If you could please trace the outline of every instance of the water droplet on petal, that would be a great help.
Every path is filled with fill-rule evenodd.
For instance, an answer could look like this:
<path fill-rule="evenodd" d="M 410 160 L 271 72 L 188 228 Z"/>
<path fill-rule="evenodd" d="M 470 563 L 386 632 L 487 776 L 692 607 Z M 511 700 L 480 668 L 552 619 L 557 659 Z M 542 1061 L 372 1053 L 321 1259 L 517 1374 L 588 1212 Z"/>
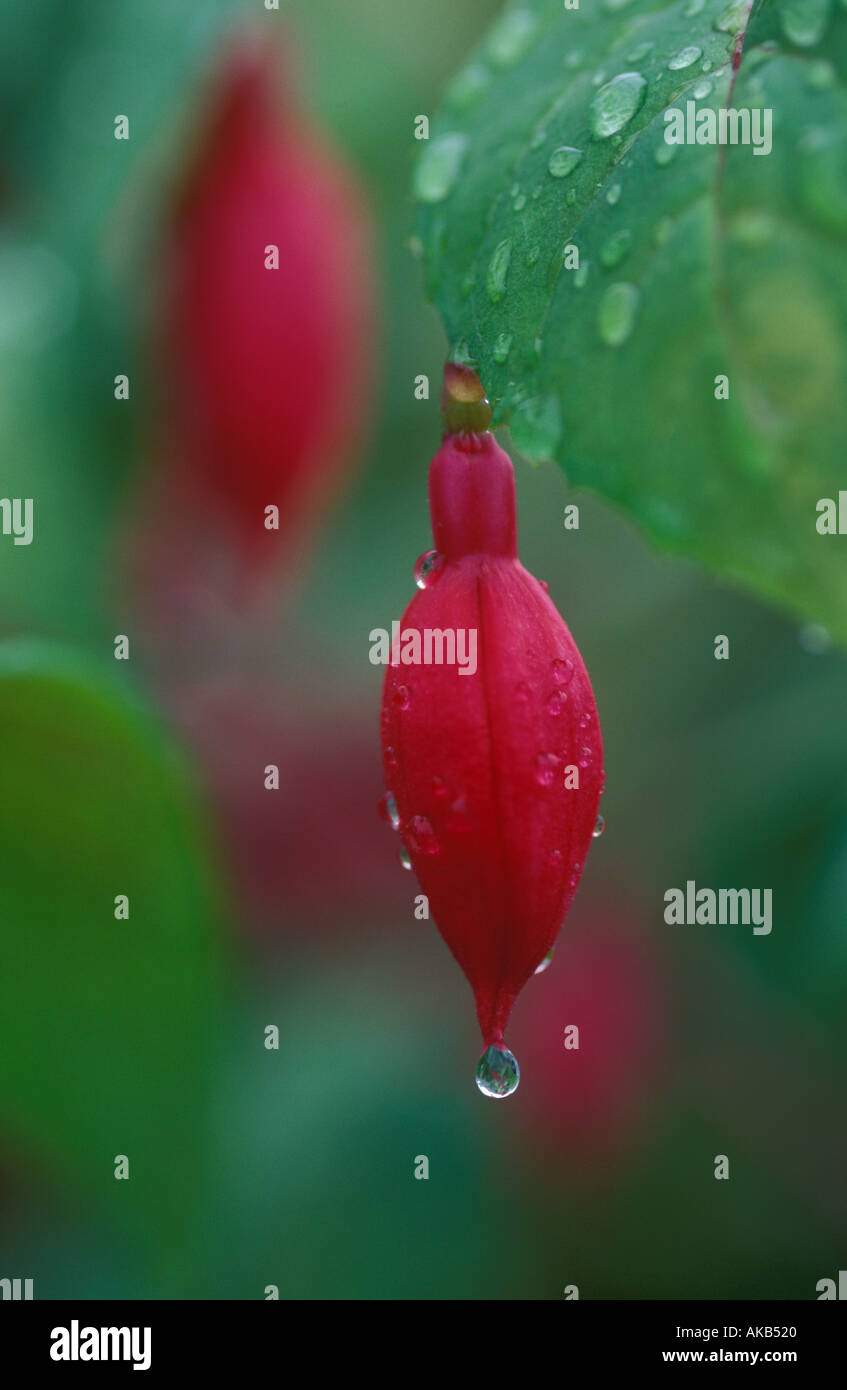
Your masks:
<path fill-rule="evenodd" d="M 549 787 L 553 785 L 555 774 L 555 770 L 560 760 L 557 756 L 551 753 L 540 753 L 536 759 L 536 781 L 540 786 Z"/>
<path fill-rule="evenodd" d="M 402 867 L 406 870 L 411 871 L 412 867 L 411 859 L 405 846 L 402 846 L 399 852 L 399 860 Z"/>
<path fill-rule="evenodd" d="M 417 587 L 421 589 L 427 589 L 434 584 L 442 572 L 445 561 L 444 557 L 439 551 L 432 549 L 422 554 L 418 559 L 414 567 L 414 576 Z"/>
<path fill-rule="evenodd" d="M 570 174 L 580 163 L 583 157 L 583 151 L 574 147 L 560 146 L 552 152 L 548 161 L 548 171 L 554 178 L 563 178 Z"/>
<path fill-rule="evenodd" d="M 693 45 L 689 45 L 678 51 L 668 62 L 668 68 L 673 71 L 683 70 L 689 67 L 701 57 L 703 51 L 698 47 Z"/>
<path fill-rule="evenodd" d="M 529 702 L 531 695 L 531 690 L 527 682 L 521 681 L 515 687 L 515 695 L 517 700 L 523 704 Z"/>
<path fill-rule="evenodd" d="M 599 89 L 591 102 L 590 121 L 592 132 L 597 138 L 605 139 L 624 128 L 643 104 L 646 95 L 647 85 L 645 78 L 635 71 L 618 75 Z"/>
<path fill-rule="evenodd" d="M 598 315 L 598 331 L 603 342 L 610 346 L 617 347 L 623 344 L 629 338 L 634 325 L 640 294 L 636 286 L 625 282 L 617 282 L 607 288 L 601 300 Z"/>
<path fill-rule="evenodd" d="M 563 857 L 562 851 L 559 849 L 555 849 L 549 854 L 548 867 L 555 870 L 561 864 Z"/>
<path fill-rule="evenodd" d="M 549 695 L 546 704 L 547 713 L 553 717 L 557 717 L 561 715 L 567 703 L 567 694 L 561 690 L 556 690 Z"/>
<path fill-rule="evenodd" d="M 401 710 L 406 710 L 410 707 L 411 701 L 411 695 L 408 687 L 404 685 L 400 685 L 395 688 L 393 695 L 395 705 Z"/>
<path fill-rule="evenodd" d="M 582 746 L 579 751 L 578 765 L 581 769 L 585 769 L 589 767 L 593 759 L 593 752 L 591 748 L 587 746 Z"/>
<path fill-rule="evenodd" d="M 425 144 L 415 168 L 413 186 L 416 199 L 424 203 L 434 203 L 442 201 L 453 188 L 458 178 L 468 144 L 467 137 L 460 133 L 451 133 L 433 139 Z"/>
<path fill-rule="evenodd" d="M 592 834 L 592 838 L 599 838 L 603 834 L 606 827 L 606 823 L 604 817 L 598 814 Z"/>
<path fill-rule="evenodd" d="M 488 269 L 486 283 L 488 294 L 492 303 L 496 303 L 504 298 L 506 291 L 506 281 L 511 255 L 512 244 L 510 239 L 505 239 L 498 244 L 491 258 Z"/>
<path fill-rule="evenodd" d="M 552 666 L 553 678 L 559 684 L 564 684 L 570 681 L 572 676 L 574 663 L 570 658 L 561 659 L 561 657 L 553 660 Z"/>
<path fill-rule="evenodd" d="M 547 970 L 552 961 L 554 952 L 554 948 L 551 948 L 536 968 L 534 972 L 535 975 L 539 975 Z"/>
<path fill-rule="evenodd" d="M 410 848 L 418 853 L 426 855 L 433 855 L 439 852 L 440 845 L 432 824 L 426 816 L 416 815 L 410 819 L 406 828 L 406 835 Z"/>
<path fill-rule="evenodd" d="M 447 822 L 447 830 L 453 833 L 466 834 L 472 829 L 467 796 L 463 794 L 456 799 L 449 808 L 449 816 Z"/>
<path fill-rule="evenodd" d="M 446 782 L 441 776 L 434 776 L 431 781 L 431 787 L 434 796 L 440 800 L 445 798 L 449 795 L 449 790 Z"/>
<path fill-rule="evenodd" d="M 399 829 L 400 819 L 395 798 L 390 792 L 386 792 L 380 799 L 378 806 L 380 816 L 395 830 Z"/>
<path fill-rule="evenodd" d="M 513 1093 L 518 1088 L 520 1073 L 518 1063 L 513 1053 L 508 1048 L 489 1045 L 482 1054 L 477 1065 L 475 1076 L 477 1087 L 483 1095 L 493 1098 L 502 1098 Z"/>
<path fill-rule="evenodd" d="M 398 765 L 398 761 L 396 753 L 392 746 L 388 746 L 385 750 L 385 762 L 387 767 L 392 770 L 396 769 Z"/>

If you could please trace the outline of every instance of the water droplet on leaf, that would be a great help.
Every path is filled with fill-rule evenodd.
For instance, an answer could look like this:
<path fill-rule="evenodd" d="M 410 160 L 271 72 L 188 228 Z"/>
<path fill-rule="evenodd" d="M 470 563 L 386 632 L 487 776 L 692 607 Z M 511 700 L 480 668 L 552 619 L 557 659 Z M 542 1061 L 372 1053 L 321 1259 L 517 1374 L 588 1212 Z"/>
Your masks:
<path fill-rule="evenodd" d="M 701 57 L 702 51 L 699 47 L 693 45 L 689 45 L 678 51 L 668 62 L 668 68 L 674 71 L 683 70 L 689 67 Z"/>
<path fill-rule="evenodd" d="M 463 162 L 468 142 L 466 136 L 460 133 L 450 133 L 436 138 L 426 143 L 415 168 L 414 179 L 414 194 L 418 201 L 425 203 L 434 203 L 442 201 L 455 185 Z"/>
<path fill-rule="evenodd" d="M 513 9 L 506 12 L 490 31 L 486 44 L 488 54 L 493 64 L 502 68 L 512 66 L 525 52 L 532 40 L 536 26 L 535 14 L 526 9 Z"/>
<path fill-rule="evenodd" d="M 784 0 L 779 11 L 781 25 L 784 33 L 791 43 L 800 47 L 811 47 L 819 42 L 828 26 L 830 14 L 830 0 Z"/>
<path fill-rule="evenodd" d="M 749 8 L 748 0 L 731 0 L 730 5 L 714 20 L 713 27 L 716 31 L 729 33 L 735 35 L 739 33 L 744 29 Z"/>
<path fill-rule="evenodd" d="M 590 111 L 590 121 L 592 132 L 597 138 L 605 139 L 624 128 L 643 104 L 646 95 L 647 85 L 645 78 L 635 71 L 618 75 L 599 89 L 592 101 Z"/>
<path fill-rule="evenodd" d="M 504 298 L 506 291 L 506 280 L 510 263 L 512 244 L 510 239 L 505 239 L 498 244 L 491 258 L 487 272 L 486 285 L 489 297 L 492 303 L 496 303 Z"/>
<path fill-rule="evenodd" d="M 502 365 L 507 361 L 513 340 L 513 335 L 504 333 L 500 333 L 495 341 L 492 353 L 493 359 L 498 365 Z"/>
<path fill-rule="evenodd" d="M 548 171 L 553 177 L 562 178 L 570 174 L 579 164 L 583 157 L 583 151 L 574 147 L 560 146 L 551 153 L 548 163 Z"/>
<path fill-rule="evenodd" d="M 480 63 L 473 63 L 458 73 L 451 83 L 445 95 L 445 102 L 458 111 L 466 111 L 478 101 L 492 80 L 492 75 L 489 69 Z"/>
<path fill-rule="evenodd" d="M 617 347 L 626 342 L 633 330 L 640 294 L 636 286 L 625 282 L 617 282 L 607 288 L 601 300 L 598 315 L 598 330 L 602 341 L 610 346 Z"/>
<path fill-rule="evenodd" d="M 604 244 L 601 250 L 601 262 L 605 268 L 614 268 L 624 260 L 630 249 L 632 241 L 632 233 L 626 229 L 622 229 L 610 237 Z"/>

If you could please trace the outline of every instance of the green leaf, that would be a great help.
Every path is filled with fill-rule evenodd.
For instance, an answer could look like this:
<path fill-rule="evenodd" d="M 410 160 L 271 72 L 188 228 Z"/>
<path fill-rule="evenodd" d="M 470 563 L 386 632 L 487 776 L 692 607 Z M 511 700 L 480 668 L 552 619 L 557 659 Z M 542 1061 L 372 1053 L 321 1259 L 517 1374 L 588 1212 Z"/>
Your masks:
<path fill-rule="evenodd" d="M 41 643 L 8 643 L 0 647 L 0 723 L 4 732 L 0 780 L 0 879 L 3 885 L 3 923 L 0 935 L 0 1115 L 7 1147 L 34 1160 L 37 1169 L 88 1193 L 105 1214 L 131 1230 L 147 1257 L 173 1264 L 202 1187 L 208 1065 L 219 950 L 213 887 L 183 765 L 148 715 L 115 684 Z M 115 1180 L 115 1156 L 129 1158 L 129 1180 Z M 129 897 L 129 919 L 115 919 L 115 897 Z"/>
<path fill-rule="evenodd" d="M 583 0 L 579 10 L 566 10 L 560 0 L 529 0 L 507 12 L 450 88 L 416 172 L 420 235 L 426 254 L 429 292 L 443 316 L 454 357 L 475 364 L 495 405 L 495 423 L 509 424 L 517 448 L 531 459 L 556 458 L 573 484 L 591 488 L 633 517 L 660 548 L 685 555 L 847 638 L 847 571 L 842 538 L 817 534 L 817 501 L 839 496 L 847 431 L 847 12 L 832 0 L 786 0 L 753 6 L 736 79 L 731 62 L 747 7 L 716 0 L 689 0 L 658 7 L 643 0 Z M 751 145 L 668 145 L 663 112 L 691 100 L 701 108 L 772 108 L 772 152 L 756 156 Z M 729 400 L 715 399 L 715 377 L 729 377 Z M 566 267 L 566 246 L 578 247 L 579 269 Z"/>

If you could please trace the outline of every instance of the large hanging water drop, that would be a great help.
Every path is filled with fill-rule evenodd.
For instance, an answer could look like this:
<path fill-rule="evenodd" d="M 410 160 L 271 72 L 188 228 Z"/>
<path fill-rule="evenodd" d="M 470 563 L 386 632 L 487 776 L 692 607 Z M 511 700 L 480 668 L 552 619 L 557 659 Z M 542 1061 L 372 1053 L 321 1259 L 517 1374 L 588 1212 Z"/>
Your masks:
<path fill-rule="evenodd" d="M 501 1098 L 513 1094 L 519 1083 L 520 1073 L 517 1060 L 514 1055 L 508 1048 L 489 1045 L 483 1053 L 478 1062 L 475 1075 L 477 1087 L 483 1095 L 493 1098 Z"/>

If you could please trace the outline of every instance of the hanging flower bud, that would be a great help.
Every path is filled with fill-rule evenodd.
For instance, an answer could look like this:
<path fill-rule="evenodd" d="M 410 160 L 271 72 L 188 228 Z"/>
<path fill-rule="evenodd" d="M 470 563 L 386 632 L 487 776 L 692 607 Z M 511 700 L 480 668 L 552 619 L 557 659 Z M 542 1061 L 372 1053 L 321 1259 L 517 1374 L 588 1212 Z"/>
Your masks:
<path fill-rule="evenodd" d="M 406 610 L 384 683 L 382 721 L 384 767 L 393 820 L 440 931 L 473 988 L 485 1048 L 477 1070 L 477 1085 L 486 1095 L 507 1095 L 518 1085 L 518 1064 L 503 1039 L 514 999 L 549 952 L 573 898 L 595 830 L 604 775 L 600 728 L 589 678 L 570 632 L 542 586 L 518 560 L 514 476 L 511 461 L 487 429 L 492 415 L 478 379 L 469 369 L 447 364 L 442 401 L 447 431 L 429 469 L 429 493 L 435 551 L 422 558 L 416 572 L 421 589 Z"/>
<path fill-rule="evenodd" d="M 212 90 L 209 109 L 165 231 L 162 264 L 163 286 L 162 378 L 168 391 L 169 448 L 182 472 L 180 492 L 192 490 L 233 524 L 241 550 L 251 563 L 259 563 L 302 539 L 304 525 L 341 467 L 354 453 L 369 396 L 374 320 L 368 221 L 360 194 L 337 157 L 329 151 L 297 109 L 287 72 L 281 95 L 274 52 L 250 39 L 229 46 Z"/>

